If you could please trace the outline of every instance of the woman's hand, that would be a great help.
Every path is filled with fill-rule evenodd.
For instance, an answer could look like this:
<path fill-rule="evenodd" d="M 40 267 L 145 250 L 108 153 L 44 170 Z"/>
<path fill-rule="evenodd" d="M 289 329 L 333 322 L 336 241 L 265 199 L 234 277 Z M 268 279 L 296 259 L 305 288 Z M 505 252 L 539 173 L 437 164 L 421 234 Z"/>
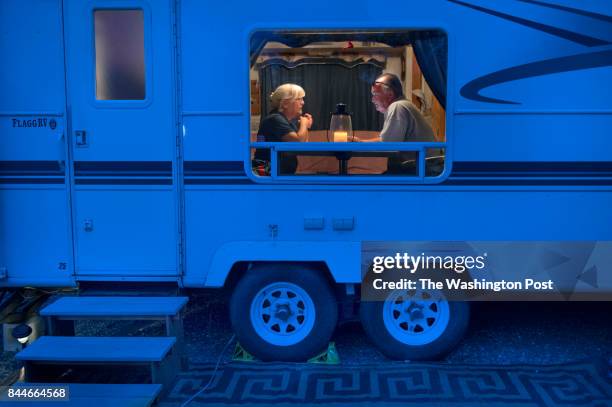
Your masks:
<path fill-rule="evenodd" d="M 309 139 L 308 135 L 308 131 L 311 127 L 313 123 L 313 119 L 311 115 L 306 113 L 306 114 L 300 116 L 297 134 L 293 132 L 283 137 L 283 141 L 294 141 L 305 142 Z"/>
<path fill-rule="evenodd" d="M 300 122 L 304 121 L 306 128 L 309 129 L 312 127 L 313 123 L 313 119 L 312 115 L 306 113 L 302 115 L 300 119 Z"/>

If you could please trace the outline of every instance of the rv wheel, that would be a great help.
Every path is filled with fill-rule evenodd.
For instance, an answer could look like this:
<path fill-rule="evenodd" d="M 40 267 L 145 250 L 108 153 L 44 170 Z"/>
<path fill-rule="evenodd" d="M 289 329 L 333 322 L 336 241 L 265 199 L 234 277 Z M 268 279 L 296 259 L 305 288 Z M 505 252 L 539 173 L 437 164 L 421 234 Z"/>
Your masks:
<path fill-rule="evenodd" d="M 464 335 L 469 321 L 469 305 L 465 302 L 449 302 L 441 291 L 406 290 L 397 290 L 390 293 L 385 301 L 371 301 L 361 303 L 361 319 L 364 329 L 372 342 L 389 358 L 400 360 L 429 360 L 439 358 L 454 348 Z"/>
<path fill-rule="evenodd" d="M 296 265 L 276 264 L 254 267 L 239 281 L 230 301 L 230 316 L 232 325 L 238 340 L 245 350 L 264 361 L 305 361 L 319 353 L 326 348 L 336 325 L 337 319 L 337 303 L 329 283 L 319 271 Z"/>

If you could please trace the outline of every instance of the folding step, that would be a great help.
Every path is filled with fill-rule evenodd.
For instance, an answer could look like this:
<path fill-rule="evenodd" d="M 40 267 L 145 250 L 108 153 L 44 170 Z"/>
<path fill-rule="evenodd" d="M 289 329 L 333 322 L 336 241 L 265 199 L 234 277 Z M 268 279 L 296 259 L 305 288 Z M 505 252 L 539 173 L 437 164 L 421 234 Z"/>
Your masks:
<path fill-rule="evenodd" d="M 188 297 L 108 297 L 64 296 L 45 306 L 40 312 L 41 316 L 67 320 L 86 319 L 151 319 L 156 320 L 177 317 L 188 301 Z"/>
<path fill-rule="evenodd" d="M 176 341 L 173 337 L 77 337 L 43 336 L 16 355 L 16 359 L 24 362 L 26 383 L 38 378 L 38 369 L 44 369 L 44 365 L 70 364 L 101 365 L 115 364 L 120 365 L 145 365 L 150 367 L 151 383 L 169 385 L 177 373 L 178 365 L 173 347 Z"/>
<path fill-rule="evenodd" d="M 61 406 L 73 407 L 149 407 L 154 403 L 161 393 L 162 386 L 158 384 L 87 384 L 43 383 L 16 383 L 7 388 L 12 389 L 43 389 L 48 388 L 55 389 L 61 387 L 68 387 L 67 397 L 61 400 Z M 3 397 L 0 401 L 10 401 L 10 399 Z M 16 403 L 16 405 L 28 405 L 23 403 Z M 42 401 L 50 401 L 52 400 L 39 400 Z"/>
<path fill-rule="evenodd" d="M 177 341 L 176 349 L 179 354 L 184 354 L 184 337 L 181 313 L 188 301 L 188 297 L 147 297 L 79 296 L 64 296 L 47 305 L 40 311 L 40 315 L 47 318 L 48 324 L 48 334 L 53 335 L 74 335 L 74 322 L 68 322 L 81 319 L 94 320 L 159 320 L 165 322 L 166 335 L 176 337 Z M 186 368 L 186 358 L 182 358 L 183 367 Z"/>

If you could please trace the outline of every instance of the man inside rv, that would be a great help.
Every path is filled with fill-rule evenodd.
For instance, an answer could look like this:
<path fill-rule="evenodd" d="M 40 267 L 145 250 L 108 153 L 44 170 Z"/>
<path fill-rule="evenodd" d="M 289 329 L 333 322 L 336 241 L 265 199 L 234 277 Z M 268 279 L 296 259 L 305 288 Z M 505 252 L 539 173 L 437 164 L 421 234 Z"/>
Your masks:
<path fill-rule="evenodd" d="M 395 74 L 385 73 L 377 78 L 371 86 L 371 101 L 375 106 L 376 110 L 384 114 L 384 121 L 382 130 L 379 137 L 382 142 L 435 142 L 433 129 L 421 113 L 418 108 L 405 98 L 400 79 Z M 416 167 L 415 161 L 417 157 L 415 152 L 401 152 L 394 156 L 389 158 L 387 174 L 413 172 Z"/>
<path fill-rule="evenodd" d="M 272 109 L 268 115 L 261 121 L 257 135 L 257 142 L 303 142 L 308 141 L 308 132 L 313 123 L 313 118 L 309 113 L 303 114 L 302 109 L 304 105 L 305 92 L 303 88 L 295 84 L 288 83 L 279 86 L 270 96 Z M 291 153 L 282 153 L 280 159 L 279 166 L 281 174 L 294 174 L 298 164 L 296 155 Z M 257 149 L 255 156 L 255 160 L 269 163 L 270 159 L 270 150 L 266 149 Z"/>

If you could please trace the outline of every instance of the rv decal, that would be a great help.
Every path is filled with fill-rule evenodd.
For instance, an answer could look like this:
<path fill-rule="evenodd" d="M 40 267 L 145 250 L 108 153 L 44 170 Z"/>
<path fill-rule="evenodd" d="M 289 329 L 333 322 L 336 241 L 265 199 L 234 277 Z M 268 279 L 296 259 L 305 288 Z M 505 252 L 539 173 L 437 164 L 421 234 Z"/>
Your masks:
<path fill-rule="evenodd" d="M 586 46 L 591 47 L 609 45 L 610 41 L 603 40 L 592 36 L 552 26 L 534 21 L 521 17 L 512 15 L 495 10 L 472 4 L 458 0 L 448 0 L 447 1 L 460 5 L 510 21 L 562 38 Z"/>
<path fill-rule="evenodd" d="M 578 9 L 568 7 L 554 4 L 546 3 L 541 1 L 535 0 L 518 0 L 525 3 L 537 5 L 548 8 L 555 9 L 568 12 L 575 14 L 599 20 L 612 23 L 612 17 L 600 14 Z"/>
<path fill-rule="evenodd" d="M 460 93 L 464 98 L 480 102 L 502 104 L 520 104 L 520 102 L 498 99 L 484 96 L 479 93 L 488 87 L 517 80 L 557 73 L 573 71 L 584 69 L 612 66 L 612 51 L 608 47 L 612 42 L 607 39 L 597 38 L 593 35 L 589 35 L 542 23 L 519 16 L 513 15 L 474 4 L 458 0 L 446 0 L 452 3 L 466 7 L 541 31 L 587 47 L 606 47 L 593 52 L 561 57 L 529 63 L 497 71 L 475 79 L 469 82 L 461 88 Z M 524 3 L 558 10 L 593 19 L 612 23 L 612 17 L 577 9 L 542 2 L 535 0 L 517 0 Z M 601 36 L 609 36 L 612 31 L 605 33 L 597 33 Z"/>
<path fill-rule="evenodd" d="M 518 102 L 510 101 L 483 96 L 479 93 L 485 88 L 496 85 L 517 80 L 557 73 L 593 68 L 612 66 L 612 50 L 594 52 L 557 58 L 525 64 L 501 70 L 472 80 L 461 88 L 460 93 L 463 97 L 471 100 L 490 103 L 505 104 L 521 104 Z"/>
<path fill-rule="evenodd" d="M 24 119 L 12 118 L 12 128 L 40 128 L 47 127 L 48 123 L 48 119 L 44 118 Z M 53 120 L 53 127 L 49 126 L 52 130 L 57 126 L 55 120 Z"/>

